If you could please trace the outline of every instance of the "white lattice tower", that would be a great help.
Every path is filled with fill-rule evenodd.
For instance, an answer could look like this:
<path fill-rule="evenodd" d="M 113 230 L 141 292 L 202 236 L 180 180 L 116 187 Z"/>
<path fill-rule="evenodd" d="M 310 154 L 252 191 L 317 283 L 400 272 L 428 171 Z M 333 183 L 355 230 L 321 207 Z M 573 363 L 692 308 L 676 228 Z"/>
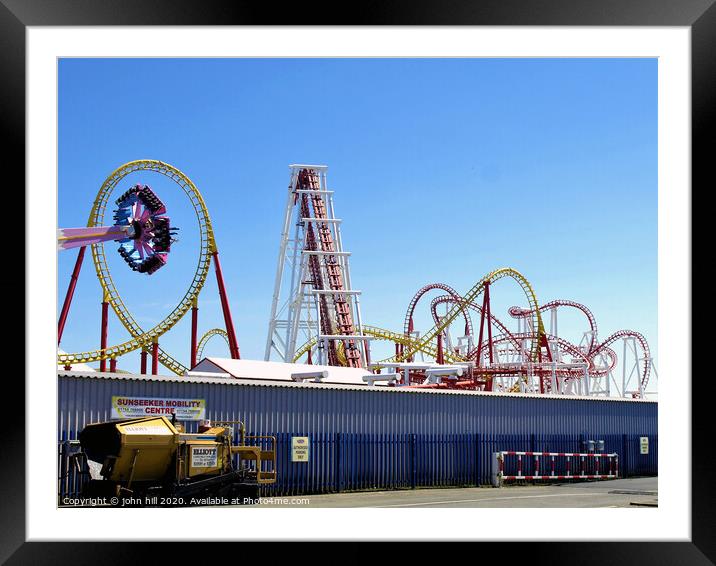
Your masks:
<path fill-rule="evenodd" d="M 352 290 L 349 265 L 350 252 L 344 252 L 340 228 L 341 222 L 334 214 L 333 191 L 327 189 L 327 167 L 323 165 L 290 165 L 290 177 L 265 354 L 265 360 L 276 359 L 292 363 L 297 347 L 315 341 L 318 358 L 317 363 L 355 367 L 367 367 L 369 360 L 368 338 L 363 336 L 359 301 L 360 291 Z"/>
<path fill-rule="evenodd" d="M 623 346 L 623 356 L 621 361 L 622 367 L 622 380 L 621 395 L 624 397 L 630 397 L 637 396 L 643 399 L 644 393 L 642 383 L 643 368 L 645 364 L 651 364 L 651 358 L 640 357 L 636 339 L 631 336 L 622 338 Z"/>

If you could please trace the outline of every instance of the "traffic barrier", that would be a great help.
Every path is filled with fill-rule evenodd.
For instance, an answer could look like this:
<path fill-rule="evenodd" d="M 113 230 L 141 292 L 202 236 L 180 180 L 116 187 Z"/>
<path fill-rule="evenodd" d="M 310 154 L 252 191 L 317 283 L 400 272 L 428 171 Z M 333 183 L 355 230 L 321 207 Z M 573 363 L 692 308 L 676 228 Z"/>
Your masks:
<path fill-rule="evenodd" d="M 504 481 L 517 480 L 576 480 L 599 479 L 615 479 L 619 477 L 619 458 L 617 453 L 577 453 L 555 452 L 511 451 L 493 452 L 492 465 L 492 486 L 500 487 Z M 505 460 L 506 456 L 515 456 L 515 462 L 509 467 L 517 472 L 513 474 L 505 474 Z M 549 458 L 549 474 L 541 472 L 540 458 Z M 532 460 L 531 473 L 528 472 Z M 578 468 L 573 467 L 574 463 Z"/>

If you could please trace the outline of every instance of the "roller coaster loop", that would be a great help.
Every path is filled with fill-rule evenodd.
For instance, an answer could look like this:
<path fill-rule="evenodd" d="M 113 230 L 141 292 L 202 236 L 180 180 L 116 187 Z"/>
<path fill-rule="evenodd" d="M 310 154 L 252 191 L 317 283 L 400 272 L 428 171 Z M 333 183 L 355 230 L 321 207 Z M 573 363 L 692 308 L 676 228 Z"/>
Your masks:
<path fill-rule="evenodd" d="M 193 279 L 183 297 L 175 308 L 154 327 L 146 331 L 141 328 L 122 300 L 111 276 L 104 249 L 104 243 L 91 244 L 91 249 L 96 273 L 103 291 L 104 301 L 110 305 L 123 325 L 131 335 L 131 339 L 121 344 L 83 352 L 58 354 L 58 364 L 66 366 L 94 361 L 115 360 L 120 356 L 140 348 L 144 351 L 157 350 L 158 359 L 166 368 L 179 375 L 185 374 L 187 368 L 160 348 L 154 346 L 162 335 L 171 329 L 195 305 L 208 273 L 210 263 L 213 258 L 232 357 L 239 358 L 239 351 L 229 308 L 210 217 L 202 195 L 192 181 L 177 168 L 158 160 L 135 160 L 122 165 L 109 175 L 102 185 L 94 201 L 87 223 L 88 227 L 102 226 L 110 196 L 115 187 L 129 174 L 139 171 L 155 172 L 166 176 L 182 189 L 192 205 L 199 226 L 200 238 L 199 256 Z M 84 248 L 81 248 L 66 301 L 66 308 L 74 290 L 73 283 L 78 275 Z M 65 323 L 61 317 L 59 331 Z M 63 317 L 67 311 L 63 306 Z"/>
<path fill-rule="evenodd" d="M 197 359 L 200 361 L 203 357 L 203 352 L 205 347 L 207 343 L 212 337 L 217 336 L 221 336 L 225 341 L 228 347 L 229 345 L 229 339 L 228 335 L 224 329 L 219 328 L 215 328 L 208 331 L 200 338 L 197 349 Z"/>
<path fill-rule="evenodd" d="M 405 349 L 400 355 L 396 356 L 396 361 L 404 361 L 411 358 L 417 351 L 421 351 L 448 327 L 457 316 L 461 313 L 485 291 L 486 287 L 505 277 L 509 277 L 515 280 L 519 284 L 526 296 L 531 313 L 533 326 L 536 330 L 536 339 L 532 341 L 530 357 L 534 362 L 541 361 L 543 346 L 547 346 L 546 335 L 535 293 L 527 279 L 517 271 L 511 268 L 501 268 L 491 272 L 479 280 L 467 294 L 461 298 L 433 328 Z"/>

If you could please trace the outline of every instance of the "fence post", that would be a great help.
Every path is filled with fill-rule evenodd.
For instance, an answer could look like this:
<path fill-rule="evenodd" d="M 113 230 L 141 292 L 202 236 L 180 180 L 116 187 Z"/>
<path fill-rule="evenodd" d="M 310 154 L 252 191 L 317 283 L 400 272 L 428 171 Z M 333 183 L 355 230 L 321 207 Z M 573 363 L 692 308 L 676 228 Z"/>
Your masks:
<path fill-rule="evenodd" d="M 478 432 L 475 436 L 475 486 L 481 486 L 480 463 L 481 441 L 481 436 Z"/>
<path fill-rule="evenodd" d="M 341 433 L 336 433 L 335 438 L 335 449 L 334 453 L 335 463 L 335 484 L 337 492 L 341 492 L 341 478 L 342 474 L 341 457 Z"/>
<path fill-rule="evenodd" d="M 410 434 L 411 459 L 411 488 L 414 489 L 416 488 L 416 434 Z"/>
<path fill-rule="evenodd" d="M 66 441 L 62 441 L 64 442 L 59 443 L 60 471 L 58 481 L 60 501 L 61 501 L 62 497 L 66 495 L 68 490 L 66 487 L 67 482 L 65 478 L 67 471 L 66 445 Z"/>
<path fill-rule="evenodd" d="M 504 456 L 499 452 L 493 452 L 491 456 L 491 485 L 494 487 L 502 487 L 502 473 L 504 460 Z"/>
<path fill-rule="evenodd" d="M 622 472 L 622 477 L 629 477 L 628 456 L 628 442 L 627 435 L 623 433 L 622 438 L 622 446 L 623 460 L 620 467 Z"/>

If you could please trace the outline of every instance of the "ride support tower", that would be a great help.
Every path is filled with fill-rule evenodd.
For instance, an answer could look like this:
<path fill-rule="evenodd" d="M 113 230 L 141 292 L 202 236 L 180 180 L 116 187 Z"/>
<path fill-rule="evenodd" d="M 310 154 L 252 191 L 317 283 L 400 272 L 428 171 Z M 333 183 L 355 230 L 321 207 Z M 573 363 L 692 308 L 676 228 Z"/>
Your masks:
<path fill-rule="evenodd" d="M 308 352 L 308 363 L 313 363 L 315 354 L 317 363 L 358 368 L 367 367 L 370 362 L 369 337 L 363 332 L 360 308 L 360 291 L 352 288 L 349 265 L 350 252 L 344 251 L 340 227 L 342 220 L 335 217 L 333 197 L 334 191 L 327 188 L 327 165 L 289 165 L 290 175 L 264 360 L 274 359 L 290 363 L 294 361 L 297 345 L 308 343 L 315 345 Z"/>

